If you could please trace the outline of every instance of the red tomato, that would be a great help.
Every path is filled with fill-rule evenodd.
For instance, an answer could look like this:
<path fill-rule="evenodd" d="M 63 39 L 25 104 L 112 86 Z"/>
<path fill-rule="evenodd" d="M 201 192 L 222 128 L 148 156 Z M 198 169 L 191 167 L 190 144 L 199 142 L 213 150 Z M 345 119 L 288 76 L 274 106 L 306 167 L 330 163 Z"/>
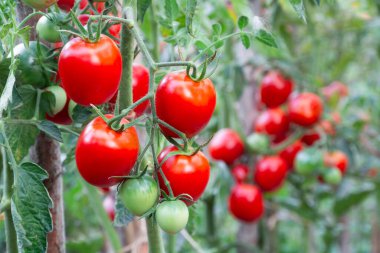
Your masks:
<path fill-rule="evenodd" d="M 263 158 L 257 162 L 256 167 L 254 174 L 254 180 L 263 191 L 270 192 L 278 189 L 283 183 L 286 177 L 287 171 L 287 166 L 285 160 L 278 156 L 268 156 Z"/>
<path fill-rule="evenodd" d="M 122 132 L 117 132 L 107 126 L 107 125 L 101 117 L 98 117 L 93 120 L 85 127 L 78 140 L 76 150 L 76 161 L 78 169 L 83 178 L 90 184 L 100 187 L 109 187 L 123 181 L 123 179 L 115 178 L 109 178 L 113 176 L 127 176 L 132 169 L 138 157 L 139 147 L 139 141 L 137 133 L 134 127 L 130 127 Z M 125 118 L 120 122 L 123 124 L 129 123 Z M 111 118 L 114 116 L 107 113 L 106 118 Z"/>
<path fill-rule="evenodd" d="M 82 14 L 78 16 L 78 20 L 80 21 L 82 25 L 86 25 L 87 24 L 90 17 L 90 15 L 86 14 Z"/>
<path fill-rule="evenodd" d="M 264 202 L 262 194 L 260 190 L 256 186 L 248 184 L 236 184 L 232 189 L 229 198 L 229 210 L 232 215 L 236 218 L 242 221 L 248 222 L 252 222 L 256 221 L 261 218 L 264 212 Z"/>
<path fill-rule="evenodd" d="M 132 83 L 133 95 L 133 102 L 137 101 L 146 95 L 149 91 L 149 72 L 147 68 L 142 65 L 138 64 L 133 64 L 133 79 Z M 149 104 L 149 101 L 145 101 L 134 109 L 136 116 L 139 116 L 143 114 L 147 108 Z M 117 92 L 112 98 L 109 103 L 116 103 L 117 96 Z"/>
<path fill-rule="evenodd" d="M 302 139 L 301 137 L 301 142 L 309 146 L 311 146 L 321 138 L 319 134 L 315 131 L 310 131 L 303 135 Z"/>
<path fill-rule="evenodd" d="M 208 123 L 214 111 L 216 103 L 216 93 L 212 81 L 209 79 L 205 79 L 199 82 L 196 82 L 189 78 L 185 72 L 171 72 L 164 77 L 157 89 L 155 101 L 156 105 L 156 111 L 159 118 L 165 122 L 183 133 L 189 138 L 193 137 L 201 131 Z M 165 127 L 161 126 L 160 127 L 164 135 L 176 138 L 179 136 Z"/>
<path fill-rule="evenodd" d="M 261 113 L 257 118 L 255 122 L 254 129 L 256 132 L 260 133 L 264 133 L 270 135 L 279 136 L 283 135 L 288 131 L 289 125 L 288 117 L 287 116 L 282 109 L 278 108 L 274 109 L 269 109 Z"/>
<path fill-rule="evenodd" d="M 201 151 L 192 156 L 180 155 L 174 155 L 167 159 L 163 164 L 161 168 L 166 177 L 169 182 L 175 196 L 182 194 L 188 194 L 193 197 L 193 201 L 197 201 L 205 190 L 210 176 L 210 166 L 208 160 Z M 168 146 L 162 150 L 158 157 L 158 161 L 161 162 L 171 152 L 179 150 L 174 146 Z M 160 174 L 159 175 L 159 182 L 160 188 L 168 194 L 169 193 Z"/>
<path fill-rule="evenodd" d="M 270 108 L 274 108 L 279 106 L 283 104 L 288 98 L 293 88 L 293 81 L 284 77 L 280 72 L 276 71 L 269 71 L 264 77 L 261 83 L 260 92 L 261 102 Z"/>
<path fill-rule="evenodd" d="M 299 140 L 297 140 L 297 141 L 290 145 L 279 153 L 279 156 L 286 161 L 288 169 L 293 169 L 294 162 L 295 158 L 299 151 L 300 151 L 303 149 L 302 142 Z"/>
<path fill-rule="evenodd" d="M 76 0 L 58 0 L 58 2 L 57 3 L 59 8 L 67 12 L 68 12 L 74 7 L 75 1 Z M 105 3 L 103 2 L 95 2 L 94 5 L 97 9 L 99 13 L 103 11 L 105 7 Z M 88 0 L 81 0 L 80 4 L 79 5 L 79 9 L 83 10 L 88 4 Z M 94 14 L 92 10 L 89 11 L 91 12 L 89 13 Z"/>
<path fill-rule="evenodd" d="M 56 114 L 52 116 L 46 113 L 46 119 L 57 124 L 68 125 L 72 124 L 72 120 L 69 114 L 69 105 L 70 99 L 67 99 L 64 107 L 61 111 Z"/>
<path fill-rule="evenodd" d="M 335 126 L 328 120 L 322 120 L 319 124 L 320 126 L 326 134 L 331 135 L 332 135 L 332 136 L 336 134 Z"/>
<path fill-rule="evenodd" d="M 105 197 L 102 204 L 103 204 L 103 207 L 108 215 L 111 221 L 114 221 L 115 215 L 115 201 L 113 197 L 109 195 Z"/>
<path fill-rule="evenodd" d="M 237 159 L 244 153 L 244 144 L 239 135 L 234 130 L 230 129 L 221 129 L 214 136 L 209 144 L 209 150 L 210 156 L 214 159 L 223 161 L 228 164 L 231 164 Z"/>
<path fill-rule="evenodd" d="M 113 96 L 118 88 L 121 76 L 122 68 L 122 63 L 120 51 L 114 42 L 107 36 L 101 34 L 100 41 L 93 43 L 87 42 L 80 38 L 75 38 L 69 41 L 63 48 L 60 55 L 58 65 L 62 84 L 68 95 L 74 102 L 86 106 L 91 104 L 98 105 L 109 101 Z"/>
<path fill-rule="evenodd" d="M 247 180 L 249 172 L 249 168 L 247 165 L 243 164 L 239 164 L 232 168 L 231 173 L 237 183 L 242 183 Z"/>
<path fill-rule="evenodd" d="M 108 30 L 110 34 L 116 37 L 116 38 L 120 38 L 120 34 L 121 26 L 120 24 L 117 24 L 110 26 Z M 90 17 L 90 15 L 86 14 L 82 14 L 78 16 L 78 18 L 82 25 L 86 25 L 87 24 Z"/>
<path fill-rule="evenodd" d="M 329 100 L 335 96 L 344 97 L 348 95 L 348 89 L 346 85 L 338 81 L 335 81 L 330 84 L 329 85 L 322 88 L 322 94 Z"/>
<path fill-rule="evenodd" d="M 289 117 L 290 121 L 296 124 L 304 127 L 308 127 L 314 124 L 318 121 L 321 116 L 323 112 L 323 106 L 320 97 L 315 94 L 311 93 L 303 93 L 291 98 L 288 107 Z"/>
<path fill-rule="evenodd" d="M 343 175 L 345 174 L 347 169 L 349 165 L 349 160 L 346 154 L 341 151 L 337 150 L 336 151 L 330 152 L 325 153 L 324 158 L 324 162 L 325 166 L 330 167 L 335 167 L 339 169 Z"/>

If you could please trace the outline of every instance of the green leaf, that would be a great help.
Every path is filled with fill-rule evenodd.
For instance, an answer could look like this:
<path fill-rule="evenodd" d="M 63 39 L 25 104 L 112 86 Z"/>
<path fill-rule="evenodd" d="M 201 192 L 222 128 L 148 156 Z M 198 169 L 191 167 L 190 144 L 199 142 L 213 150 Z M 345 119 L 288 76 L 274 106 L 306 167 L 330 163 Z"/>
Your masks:
<path fill-rule="evenodd" d="M 48 178 L 48 173 L 36 164 L 28 162 L 20 165 L 17 169 L 17 173 L 15 173 L 15 185 L 11 204 L 12 216 L 16 231 L 19 253 L 29 253 L 46 252 L 47 244 L 46 234 L 51 231 L 53 227 L 51 215 L 49 209 L 52 208 L 52 202 L 49 196 L 48 192 L 43 183 L 44 180 Z"/>
<path fill-rule="evenodd" d="M 146 12 L 149 7 L 150 5 L 151 7 L 151 1 L 153 0 L 138 0 L 137 3 L 137 19 L 142 22 L 143 22 L 144 18 Z"/>
<path fill-rule="evenodd" d="M 222 28 L 221 24 L 217 23 L 216 23 L 212 25 L 213 35 L 218 36 L 216 37 L 220 37 L 220 36 L 222 32 Z"/>
<path fill-rule="evenodd" d="M 165 14 L 166 18 L 172 22 L 175 20 L 179 12 L 179 8 L 176 0 L 165 0 L 165 7 L 164 5 L 165 10 Z"/>
<path fill-rule="evenodd" d="M 254 35 L 257 40 L 271 47 L 278 48 L 277 44 L 275 39 L 271 33 L 263 29 L 258 30 L 260 31 L 255 32 L 255 34 Z"/>
<path fill-rule="evenodd" d="M 90 107 L 85 107 L 80 105 L 76 105 L 74 108 L 73 113 L 73 120 L 77 123 L 83 123 L 87 121 L 93 113 L 93 112 Z"/>
<path fill-rule="evenodd" d="M 371 188 L 362 189 L 359 191 L 353 192 L 346 195 L 338 199 L 335 203 L 333 209 L 334 214 L 338 217 L 342 216 L 344 214 L 350 210 L 350 208 L 351 208 L 360 204 L 368 197 L 373 193 L 377 191 L 375 187 Z"/>
<path fill-rule="evenodd" d="M 128 224 L 133 220 L 134 216 L 134 215 L 129 212 L 129 211 L 125 206 L 120 198 L 119 193 L 116 194 L 116 198 L 115 211 L 116 213 L 114 221 L 114 225 L 119 227 L 124 226 Z"/>
<path fill-rule="evenodd" d="M 240 36 L 242 43 L 247 50 L 250 46 L 250 37 L 247 35 L 249 34 L 243 33 L 242 32 Z"/>
<path fill-rule="evenodd" d="M 240 16 L 238 20 L 238 26 L 240 30 L 242 30 L 247 26 L 249 21 L 248 17 L 244 16 Z"/>
<path fill-rule="evenodd" d="M 63 142 L 63 141 L 60 130 L 59 129 L 55 124 L 49 121 L 42 121 L 37 124 L 38 129 L 42 131 L 52 138 L 58 141 L 59 142 Z"/>
<path fill-rule="evenodd" d="M 187 0 L 186 3 L 186 9 L 185 13 L 186 17 L 186 27 L 187 31 L 190 35 L 194 36 L 193 33 L 192 22 L 193 24 L 193 19 L 197 5 L 197 0 Z"/>
<path fill-rule="evenodd" d="M 5 87 L 2 92 L 0 99 L 0 116 L 1 116 L 3 111 L 7 108 L 9 102 L 11 101 L 13 93 L 13 89 L 15 82 L 15 76 L 13 71 L 12 69 L 9 73 L 5 86 Z"/>
<path fill-rule="evenodd" d="M 293 7 L 299 17 L 306 23 L 306 18 L 305 9 L 304 5 L 303 0 L 289 0 L 289 1 Z"/>

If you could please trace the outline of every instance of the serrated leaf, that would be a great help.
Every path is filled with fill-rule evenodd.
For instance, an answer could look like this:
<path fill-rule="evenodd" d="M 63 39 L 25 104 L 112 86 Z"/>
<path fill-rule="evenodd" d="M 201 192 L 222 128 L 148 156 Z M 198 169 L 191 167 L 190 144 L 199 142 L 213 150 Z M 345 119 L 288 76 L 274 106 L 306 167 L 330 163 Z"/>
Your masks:
<path fill-rule="evenodd" d="M 59 142 L 63 142 L 63 141 L 60 130 L 59 129 L 55 124 L 49 121 L 40 121 L 42 122 L 38 122 L 37 126 L 39 130 L 43 131 L 45 133 L 52 138 L 58 141 Z"/>
<path fill-rule="evenodd" d="M 143 22 L 145 14 L 148 8 L 150 7 L 151 3 L 152 0 L 138 0 L 137 3 L 137 19 L 142 22 Z"/>
<path fill-rule="evenodd" d="M 249 21 L 248 17 L 244 16 L 240 16 L 238 20 L 238 26 L 240 30 L 242 30 L 247 26 Z"/>
<path fill-rule="evenodd" d="M 186 3 L 186 9 L 185 13 L 186 17 L 186 28 L 188 33 L 193 36 L 193 29 L 192 27 L 193 19 L 197 5 L 197 0 L 187 0 Z"/>
<path fill-rule="evenodd" d="M 116 198 L 115 211 L 116 213 L 114 221 L 114 225 L 119 227 L 124 226 L 128 224 L 133 220 L 134 216 L 132 213 L 130 213 L 123 203 L 120 198 L 119 193 L 116 194 Z"/>
<path fill-rule="evenodd" d="M 165 15 L 168 20 L 170 20 L 170 22 L 174 21 L 179 13 L 179 8 L 176 0 L 165 0 L 165 6 L 164 4 L 165 11 Z"/>
<path fill-rule="evenodd" d="M 254 36 L 256 37 L 254 38 L 261 42 L 271 47 L 278 48 L 277 44 L 275 39 L 271 33 L 265 30 L 261 29 L 259 31 L 255 32 Z"/>
<path fill-rule="evenodd" d="M 242 33 L 240 36 L 242 43 L 247 50 L 250 46 L 250 38 L 246 33 Z"/>
<path fill-rule="evenodd" d="M 293 7 L 299 17 L 306 23 L 305 7 L 304 6 L 303 0 L 289 0 L 289 1 Z"/>
<path fill-rule="evenodd" d="M 16 175 L 13 195 L 11 204 L 12 216 L 15 226 L 17 237 L 17 242 L 19 253 L 30 253 L 45 252 L 47 247 L 47 233 L 51 231 L 53 227 L 51 215 L 49 209 L 52 208 L 52 201 L 50 198 L 47 190 L 43 184 L 43 181 L 48 178 L 48 173 L 36 164 L 28 162 L 18 166 Z"/>
<path fill-rule="evenodd" d="M 338 199 L 335 203 L 333 209 L 334 214 L 338 217 L 342 216 L 344 214 L 348 211 L 353 207 L 360 204 L 361 203 L 368 197 L 377 190 L 374 186 L 374 188 L 366 189 L 362 189 L 362 190 L 350 193 Z"/>

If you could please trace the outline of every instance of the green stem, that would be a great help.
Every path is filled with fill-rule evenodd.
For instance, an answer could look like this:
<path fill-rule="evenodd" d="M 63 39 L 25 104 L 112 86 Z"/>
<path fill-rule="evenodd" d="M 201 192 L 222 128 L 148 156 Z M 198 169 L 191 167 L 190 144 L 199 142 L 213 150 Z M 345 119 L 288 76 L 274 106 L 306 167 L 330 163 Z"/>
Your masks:
<path fill-rule="evenodd" d="M 32 18 L 35 16 L 39 15 L 42 16 L 40 15 L 46 16 L 46 13 L 42 12 L 38 12 L 40 11 L 32 13 L 27 16 L 19 23 L 17 28 L 20 29 Z"/>
<path fill-rule="evenodd" d="M 189 66 L 193 68 L 196 68 L 195 64 L 193 62 L 189 61 L 179 61 L 175 62 L 160 62 L 155 64 L 157 68 L 164 67 L 180 66 L 184 66 L 188 67 Z"/>
<path fill-rule="evenodd" d="M 303 130 L 298 130 L 300 131 L 297 131 L 292 135 L 285 140 L 280 143 L 276 145 L 272 146 L 271 151 L 271 153 L 275 154 L 283 150 L 294 143 L 298 140 L 303 136 L 304 132 Z"/>
<path fill-rule="evenodd" d="M 152 42 L 153 46 L 152 51 L 153 58 L 155 61 L 159 61 L 159 52 L 160 54 L 159 46 L 159 42 L 158 23 L 156 17 L 155 11 L 154 4 L 152 3 L 149 9 L 150 9 L 150 18 L 151 24 L 152 38 L 153 38 Z"/>
<path fill-rule="evenodd" d="M 149 52 L 141 36 L 140 35 L 138 28 L 135 26 L 131 28 L 131 32 L 133 35 L 136 41 L 136 42 L 140 49 L 147 61 L 150 69 L 151 67 L 154 71 L 156 68 L 156 64 Z"/>
<path fill-rule="evenodd" d="M 215 216 L 214 212 L 215 202 L 215 197 L 216 196 L 212 195 L 205 200 L 206 208 L 206 218 L 207 222 L 206 225 L 206 229 L 207 239 L 210 245 L 210 246 L 214 246 L 216 237 L 215 222 Z"/>
<path fill-rule="evenodd" d="M 155 221 L 153 216 L 149 216 L 151 217 L 146 218 L 146 224 L 148 236 L 149 250 L 150 253 L 165 253 L 165 249 L 164 249 L 162 240 L 161 233 L 159 229 L 158 225 Z"/>
<path fill-rule="evenodd" d="M 119 88 L 118 95 L 118 99 L 119 107 L 122 111 L 133 103 L 132 82 L 132 69 L 134 57 L 134 46 L 135 44 L 133 35 L 128 24 L 122 22 L 121 32 L 120 51 L 121 49 L 123 67 L 122 65 L 122 75 Z M 127 12 L 131 8 L 127 8 L 123 13 L 123 14 L 126 19 L 126 15 L 133 20 L 133 17 L 130 16 L 134 14 L 131 11 Z"/>
<path fill-rule="evenodd" d="M 7 208 L 4 208 L 5 223 L 5 233 L 7 245 L 7 252 L 14 253 L 18 252 L 17 242 L 17 238 L 12 216 L 10 205 L 7 205 Z M 5 203 L 10 203 L 12 195 L 12 190 L 13 182 L 14 178 L 12 169 L 8 166 L 5 148 L 2 148 L 1 150 L 3 161 L 3 170 L 4 190 L 4 194 L 1 203 L 4 204 L 4 207 L 6 206 Z"/>
<path fill-rule="evenodd" d="M 105 233 L 110 242 L 111 246 L 112 247 L 114 252 L 118 252 L 122 249 L 122 245 L 119 238 L 117 233 L 112 224 L 106 212 L 102 206 L 102 204 L 101 197 L 97 188 L 93 186 L 90 185 L 82 180 L 81 181 L 86 188 L 87 190 L 89 199 L 92 206 L 92 210 L 94 210 L 100 221 L 103 227 Z"/>
<path fill-rule="evenodd" d="M 36 103 L 35 110 L 33 118 L 36 119 L 40 118 L 39 117 L 39 110 L 41 98 L 41 95 L 43 91 L 39 89 L 37 89 L 37 94 Z"/>
<path fill-rule="evenodd" d="M 168 253 L 175 253 L 176 251 L 176 236 L 178 235 L 174 234 L 168 234 L 168 246 L 167 244 L 168 249 Z"/>

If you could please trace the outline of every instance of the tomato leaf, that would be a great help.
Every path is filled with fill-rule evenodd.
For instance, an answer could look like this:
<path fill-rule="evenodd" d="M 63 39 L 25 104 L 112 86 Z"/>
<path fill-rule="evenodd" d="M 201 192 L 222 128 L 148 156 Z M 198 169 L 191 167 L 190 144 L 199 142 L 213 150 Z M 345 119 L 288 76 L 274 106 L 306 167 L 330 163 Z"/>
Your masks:
<path fill-rule="evenodd" d="M 143 22 L 145 14 L 147 10 L 151 5 L 152 0 L 140 0 L 138 1 L 137 2 L 137 19 L 142 22 Z"/>
<path fill-rule="evenodd" d="M 115 211 L 116 213 L 114 221 L 114 225 L 119 227 L 124 226 L 128 224 L 133 220 L 134 216 L 125 206 L 121 200 L 119 194 L 119 193 L 116 194 L 116 198 Z"/>
<path fill-rule="evenodd" d="M 297 14 L 305 23 L 307 22 L 306 19 L 305 9 L 304 5 L 303 0 L 289 0 L 289 1 L 293 7 Z"/>
<path fill-rule="evenodd" d="M 179 8 L 177 3 L 176 0 L 165 0 L 165 6 L 164 4 L 165 11 L 165 15 L 169 22 L 172 23 L 176 18 L 179 12 Z"/>
<path fill-rule="evenodd" d="M 47 190 L 43 184 L 43 180 L 48 179 L 48 173 L 36 164 L 28 162 L 19 165 L 15 174 L 15 185 L 11 203 L 12 216 L 16 231 L 18 248 L 20 253 L 45 252 L 47 244 L 46 234 L 51 231 L 53 227 L 51 215 L 49 209 L 52 208 L 52 201 L 50 198 Z"/>
<path fill-rule="evenodd" d="M 242 43 L 247 50 L 249 48 L 251 43 L 250 42 L 250 37 L 247 35 L 249 34 L 243 33 L 240 34 L 240 38 L 242 42 Z"/>
<path fill-rule="evenodd" d="M 222 28 L 221 24 L 217 23 L 216 23 L 212 25 L 213 35 L 220 37 L 220 36 L 222 32 Z"/>
<path fill-rule="evenodd" d="M 197 0 L 187 0 L 186 3 L 186 12 L 185 10 L 186 16 L 186 25 L 187 31 L 191 36 L 195 36 L 193 34 L 193 26 L 192 28 L 193 19 L 197 5 Z"/>
<path fill-rule="evenodd" d="M 60 130 L 59 129 L 55 124 L 49 121 L 42 121 L 37 124 L 38 129 L 42 131 L 52 138 L 58 141 L 59 142 L 63 142 L 63 141 Z"/>
<path fill-rule="evenodd" d="M 275 39 L 271 32 L 266 29 L 263 23 L 259 17 L 255 16 L 253 19 L 253 25 L 254 35 L 255 39 L 256 39 L 262 43 L 266 44 L 268 46 L 276 48 L 278 47 Z"/>
<path fill-rule="evenodd" d="M 238 20 L 238 26 L 240 30 L 242 30 L 247 26 L 249 21 L 248 17 L 244 16 L 240 16 Z"/>

